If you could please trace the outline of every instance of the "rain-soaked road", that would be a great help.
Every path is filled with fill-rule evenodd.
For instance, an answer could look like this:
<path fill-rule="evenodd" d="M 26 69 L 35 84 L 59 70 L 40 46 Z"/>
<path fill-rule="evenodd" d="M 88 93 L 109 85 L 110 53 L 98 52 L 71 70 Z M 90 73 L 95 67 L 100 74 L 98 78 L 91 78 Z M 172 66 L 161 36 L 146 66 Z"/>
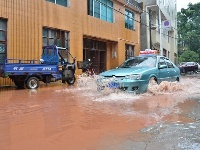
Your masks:
<path fill-rule="evenodd" d="M 47 86 L 43 85 L 36 90 L 20 90 L 12 87 L 0 88 L 0 150 L 180 150 L 184 149 L 191 150 L 200 150 L 200 77 L 182 77 L 181 83 L 171 84 L 167 82 L 159 86 L 153 85 L 149 88 L 150 92 L 140 95 L 129 94 L 121 92 L 115 92 L 108 90 L 101 92 L 97 92 L 95 85 L 89 78 L 86 84 L 84 78 L 84 82 L 71 86 L 60 84 L 51 84 Z"/>

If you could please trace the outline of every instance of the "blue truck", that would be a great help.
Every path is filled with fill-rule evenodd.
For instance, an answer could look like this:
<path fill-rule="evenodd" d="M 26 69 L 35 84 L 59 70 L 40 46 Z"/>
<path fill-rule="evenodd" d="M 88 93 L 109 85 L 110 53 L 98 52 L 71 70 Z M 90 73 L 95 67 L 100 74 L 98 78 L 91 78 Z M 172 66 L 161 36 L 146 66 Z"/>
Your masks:
<path fill-rule="evenodd" d="M 68 50 L 66 48 L 58 47 L 56 45 L 53 45 L 49 46 L 43 46 L 42 48 L 42 52 L 41 59 L 39 60 L 32 60 L 10 59 L 6 59 L 0 60 L 0 77 L 6 78 L 10 78 L 15 84 L 18 88 L 36 89 L 40 86 L 40 82 L 46 83 L 46 84 L 60 80 L 63 83 L 69 83 L 67 84 L 72 85 L 74 84 L 76 79 L 75 76 L 76 66 L 75 64 L 76 58 L 72 56 Z M 71 60 L 72 62 L 68 61 Z"/>

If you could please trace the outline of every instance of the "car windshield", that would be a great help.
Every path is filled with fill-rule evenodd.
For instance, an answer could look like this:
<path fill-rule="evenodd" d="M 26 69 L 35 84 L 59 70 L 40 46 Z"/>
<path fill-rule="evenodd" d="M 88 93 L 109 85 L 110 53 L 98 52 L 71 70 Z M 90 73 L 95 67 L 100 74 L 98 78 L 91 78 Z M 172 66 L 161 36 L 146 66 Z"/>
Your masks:
<path fill-rule="evenodd" d="M 191 66 L 196 64 L 193 62 L 187 62 L 187 65 Z"/>
<path fill-rule="evenodd" d="M 155 67 L 156 63 L 156 57 L 135 57 L 131 58 L 127 60 L 118 67 L 120 68 L 124 68 L 139 67 Z"/>

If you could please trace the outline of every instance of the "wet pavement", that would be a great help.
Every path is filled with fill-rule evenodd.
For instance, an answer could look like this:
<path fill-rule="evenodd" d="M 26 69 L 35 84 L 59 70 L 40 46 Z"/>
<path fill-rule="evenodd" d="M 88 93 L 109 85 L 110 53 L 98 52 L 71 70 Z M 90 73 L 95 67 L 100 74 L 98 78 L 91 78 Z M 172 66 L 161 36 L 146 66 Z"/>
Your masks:
<path fill-rule="evenodd" d="M 42 85 L 37 90 L 17 89 L 13 87 L 0 87 L 0 150 L 158 150 L 200 150 L 200 77 L 197 75 L 184 75 L 179 83 L 171 83 L 165 82 L 160 85 L 152 85 L 147 93 L 139 95 L 130 94 L 118 91 L 114 91 L 107 89 L 102 92 L 97 92 L 93 79 L 80 79 L 76 85 L 70 86 L 59 83 L 51 84 L 47 86 Z"/>

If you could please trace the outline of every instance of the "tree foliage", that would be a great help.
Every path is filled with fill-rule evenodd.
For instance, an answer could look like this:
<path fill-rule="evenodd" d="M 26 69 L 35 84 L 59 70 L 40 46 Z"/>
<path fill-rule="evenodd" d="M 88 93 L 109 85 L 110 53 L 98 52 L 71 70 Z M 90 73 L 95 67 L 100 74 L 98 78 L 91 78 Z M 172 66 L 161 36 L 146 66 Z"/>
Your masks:
<path fill-rule="evenodd" d="M 188 50 L 184 51 L 179 57 L 179 62 L 188 62 L 193 61 L 198 62 L 199 58 L 199 56 L 196 52 Z"/>
<path fill-rule="evenodd" d="M 177 13 L 177 18 L 178 36 L 178 46 L 179 54 L 183 54 L 181 56 L 184 54 L 189 54 L 188 51 L 184 52 L 184 50 L 188 50 L 196 52 L 198 56 L 199 51 L 198 50 L 200 47 L 200 2 L 195 4 L 190 3 L 188 4 L 188 8 L 184 9 L 183 7 L 181 10 L 182 11 Z M 192 61 L 195 61 L 193 60 L 189 59 Z"/>

